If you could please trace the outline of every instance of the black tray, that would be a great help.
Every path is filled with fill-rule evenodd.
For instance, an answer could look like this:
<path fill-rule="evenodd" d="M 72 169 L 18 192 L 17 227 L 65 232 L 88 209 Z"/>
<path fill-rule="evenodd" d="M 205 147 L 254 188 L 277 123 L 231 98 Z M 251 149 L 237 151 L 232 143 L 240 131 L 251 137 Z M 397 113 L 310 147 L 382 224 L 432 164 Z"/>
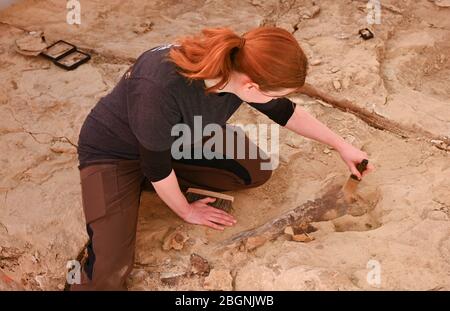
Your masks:
<path fill-rule="evenodd" d="M 75 69 L 82 64 L 86 62 L 91 58 L 89 54 L 82 52 L 78 50 L 76 50 L 71 53 L 59 58 L 53 61 L 55 65 L 56 65 L 67 70 L 71 70 Z"/>
<path fill-rule="evenodd" d="M 41 55 L 53 61 L 54 61 L 67 55 L 75 51 L 76 51 L 76 46 L 67 42 L 63 40 L 60 40 L 49 46 L 43 51 L 42 50 Z"/>

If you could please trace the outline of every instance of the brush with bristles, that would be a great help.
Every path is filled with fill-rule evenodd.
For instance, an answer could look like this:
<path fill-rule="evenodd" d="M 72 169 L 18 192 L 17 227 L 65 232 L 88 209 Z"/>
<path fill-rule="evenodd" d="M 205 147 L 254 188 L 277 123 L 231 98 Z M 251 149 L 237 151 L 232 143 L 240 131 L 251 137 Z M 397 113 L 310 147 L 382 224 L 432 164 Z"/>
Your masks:
<path fill-rule="evenodd" d="M 352 203 L 356 201 L 356 199 L 355 195 L 356 189 L 360 181 L 356 175 L 352 174 L 351 174 L 347 181 L 344 185 L 342 189 L 343 196 L 346 203 Z M 364 160 L 356 165 L 357 170 L 362 174 L 367 168 L 368 163 L 368 159 L 364 159 Z"/>
<path fill-rule="evenodd" d="M 217 192 L 202 189 L 194 188 L 188 188 L 186 192 L 186 198 L 189 203 L 208 197 L 215 198 L 216 200 L 207 204 L 211 206 L 229 213 L 233 210 L 232 204 L 235 198 L 232 196 Z"/>

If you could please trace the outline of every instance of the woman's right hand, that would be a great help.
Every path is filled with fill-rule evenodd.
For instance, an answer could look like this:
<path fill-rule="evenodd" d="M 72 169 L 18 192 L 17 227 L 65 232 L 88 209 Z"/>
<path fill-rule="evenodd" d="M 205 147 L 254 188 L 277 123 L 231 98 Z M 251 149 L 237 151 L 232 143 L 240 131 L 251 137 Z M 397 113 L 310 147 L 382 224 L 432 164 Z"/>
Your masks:
<path fill-rule="evenodd" d="M 236 219 L 231 215 L 219 209 L 213 207 L 207 204 L 216 200 L 215 198 L 206 197 L 202 199 L 195 201 L 189 204 L 190 210 L 188 214 L 183 218 L 187 223 L 202 225 L 210 227 L 217 230 L 224 230 L 225 226 L 232 226 L 236 223 Z"/>

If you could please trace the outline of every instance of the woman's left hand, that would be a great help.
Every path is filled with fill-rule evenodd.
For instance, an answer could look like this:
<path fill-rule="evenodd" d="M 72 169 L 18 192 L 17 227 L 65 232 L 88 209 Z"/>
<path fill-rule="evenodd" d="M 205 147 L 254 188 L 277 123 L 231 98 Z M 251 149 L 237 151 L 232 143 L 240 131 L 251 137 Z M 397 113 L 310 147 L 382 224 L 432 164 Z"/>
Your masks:
<path fill-rule="evenodd" d="M 374 166 L 369 162 L 366 170 L 362 174 L 357 170 L 356 165 L 360 163 L 363 159 L 368 159 L 367 153 L 362 151 L 348 143 L 346 143 L 338 149 L 339 154 L 348 167 L 352 174 L 356 175 L 358 178 L 360 180 L 369 173 L 374 170 Z"/>

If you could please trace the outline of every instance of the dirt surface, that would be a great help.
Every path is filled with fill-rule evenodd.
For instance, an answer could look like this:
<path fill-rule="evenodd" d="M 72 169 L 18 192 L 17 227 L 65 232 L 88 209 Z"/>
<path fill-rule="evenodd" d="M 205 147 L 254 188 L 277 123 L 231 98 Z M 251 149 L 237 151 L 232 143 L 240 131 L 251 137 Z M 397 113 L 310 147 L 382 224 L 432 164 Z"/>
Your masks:
<path fill-rule="evenodd" d="M 0 289 L 56 290 L 64 287 L 66 262 L 77 257 L 86 242 L 76 152 L 78 133 L 84 119 L 99 98 L 108 93 L 135 58 L 150 47 L 169 42 L 179 35 L 195 33 L 204 27 L 230 26 L 240 34 L 257 25 L 272 24 L 291 30 L 310 59 L 308 82 L 330 95 L 347 99 L 361 108 L 413 130 L 403 137 L 368 125 L 354 114 L 341 111 L 321 101 L 302 96 L 291 98 L 350 142 L 367 152 L 377 169 L 361 182 L 357 192 L 368 203 L 362 211 L 310 224 L 317 230 L 307 233 L 315 239 L 308 243 L 292 241 L 284 234 L 253 247 L 223 248 L 224 241 L 243 231 L 256 228 L 307 202 L 319 199 L 329 186 L 343 185 L 349 174 L 337 151 L 280 128 L 280 163 L 269 182 L 258 188 L 228 193 L 235 196 L 234 210 L 239 224 L 223 233 L 184 223 L 153 192 L 143 191 L 138 230 L 136 266 L 129 280 L 130 290 L 170 290 L 191 289 L 282 290 L 322 289 L 326 290 L 387 289 L 450 290 L 450 178 L 449 152 L 444 142 L 450 135 L 450 9 L 447 1 L 383 1 L 381 24 L 370 26 L 376 37 L 366 41 L 358 37 L 358 30 L 367 27 L 366 1 L 258 1 L 117 1 L 82 1 L 82 25 L 67 25 L 65 2 L 25 0 L 0 11 L 0 148 Z M 43 30 L 48 43 L 61 39 L 77 44 L 94 55 L 90 62 L 69 73 L 42 58 L 19 55 L 14 51 L 14 42 L 25 30 Z M 268 118 L 244 104 L 230 121 L 234 123 L 271 123 Z M 381 282 L 377 284 L 366 282 L 373 260 L 381 266 Z M 174 231 L 181 236 L 179 245 L 165 241 Z"/>

